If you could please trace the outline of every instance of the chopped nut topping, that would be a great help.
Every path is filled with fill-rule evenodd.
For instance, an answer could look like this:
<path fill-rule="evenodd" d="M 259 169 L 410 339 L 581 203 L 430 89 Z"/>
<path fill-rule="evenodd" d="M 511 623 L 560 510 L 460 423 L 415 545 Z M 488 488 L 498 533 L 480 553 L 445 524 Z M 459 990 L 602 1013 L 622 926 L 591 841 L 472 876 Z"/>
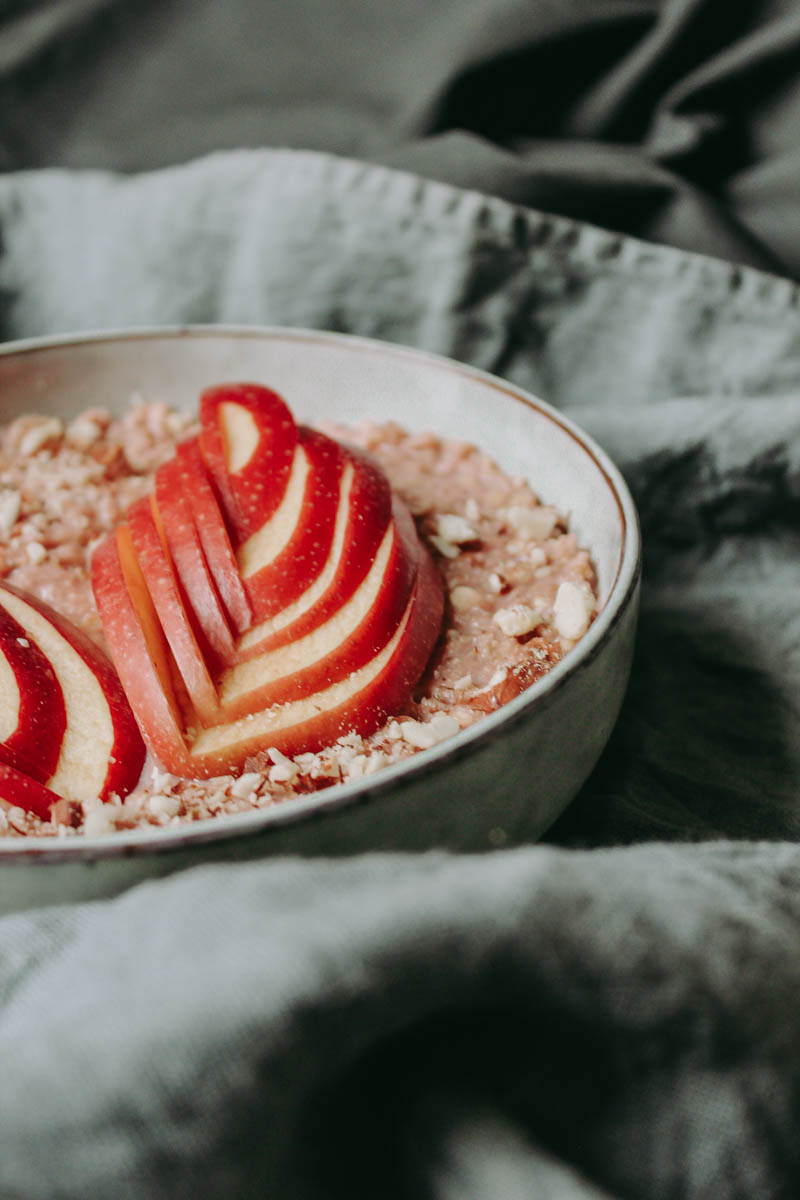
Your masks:
<path fill-rule="evenodd" d="M 248 799 L 257 793 L 259 787 L 264 777 L 259 772 L 246 772 L 234 780 L 230 790 L 232 795 L 240 799 Z M 287 763 L 291 761 L 286 759 Z"/>
<path fill-rule="evenodd" d="M 62 421 L 55 417 L 42 417 L 29 427 L 21 438 L 19 447 L 21 455 L 25 457 L 33 456 L 40 450 L 61 440 L 64 432 L 64 427 Z"/>
<path fill-rule="evenodd" d="M 446 541 L 458 545 L 465 544 L 477 540 L 478 533 L 474 525 L 465 518 L 456 514 L 446 513 L 437 515 L 436 522 L 437 535 Z"/>
<path fill-rule="evenodd" d="M 26 544 L 26 553 L 28 558 L 32 564 L 37 565 L 41 563 L 46 558 L 47 552 L 44 546 L 38 541 L 32 541 Z"/>
<path fill-rule="evenodd" d="M 594 607 L 594 597 L 588 584 L 577 584 L 570 581 L 564 581 L 559 586 L 554 603 L 553 616 L 553 623 L 560 636 L 574 642 L 585 633 L 589 626 Z"/>
<path fill-rule="evenodd" d="M 464 610 L 473 607 L 480 602 L 481 597 L 479 592 L 474 588 L 470 586 L 456 586 L 450 592 L 450 600 L 452 605 L 455 610 Z"/>
<path fill-rule="evenodd" d="M 544 506 L 529 508 L 522 506 L 510 506 L 505 513 L 506 519 L 515 532 L 524 537 L 534 540 L 544 540 L 550 537 L 559 517 L 553 508 Z"/>
<path fill-rule="evenodd" d="M 148 799 L 148 807 L 151 813 L 156 816 L 163 816 L 169 818 L 179 814 L 181 807 L 181 803 L 179 797 L 174 794 L 165 794 L 156 792 L 150 795 Z"/>
<path fill-rule="evenodd" d="M 459 551 L 458 546 L 437 535 L 431 535 L 429 539 L 432 544 L 444 557 L 451 558 L 458 557 Z"/>
<path fill-rule="evenodd" d="M 514 637 L 523 636 L 531 632 L 541 623 L 542 615 L 540 610 L 525 604 L 515 604 L 497 611 L 493 614 L 493 619 L 505 634 Z"/>
<path fill-rule="evenodd" d="M 0 494 L 0 530 L 5 536 L 9 533 L 19 517 L 21 506 L 21 496 L 18 491 L 5 489 Z"/>
<path fill-rule="evenodd" d="M 68 441 L 82 449 L 86 449 L 93 444 L 102 436 L 103 430 L 99 422 L 84 414 L 75 419 L 68 427 L 66 432 Z"/>

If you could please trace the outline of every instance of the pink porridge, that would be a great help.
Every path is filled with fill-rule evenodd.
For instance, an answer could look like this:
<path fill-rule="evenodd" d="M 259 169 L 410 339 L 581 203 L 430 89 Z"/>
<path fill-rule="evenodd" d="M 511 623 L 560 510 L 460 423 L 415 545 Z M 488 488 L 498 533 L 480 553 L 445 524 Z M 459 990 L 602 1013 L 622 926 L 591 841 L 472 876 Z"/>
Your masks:
<path fill-rule="evenodd" d="M 346 735 L 326 749 L 289 758 L 272 750 L 267 768 L 203 781 L 175 778 L 148 757 L 139 786 L 122 801 L 86 803 L 63 802 L 49 823 L 0 799 L 0 837 L 93 835 L 143 826 L 158 827 L 269 806 L 297 795 L 366 776 L 450 737 L 513 698 L 547 672 L 587 630 L 596 613 L 596 580 L 589 553 L 579 546 L 564 517 L 539 499 L 526 481 L 508 476 L 476 447 L 428 433 L 410 434 L 396 425 L 365 423 L 357 428 L 326 424 L 324 432 L 368 450 L 381 464 L 392 485 L 409 506 L 440 570 L 448 597 L 443 632 L 428 669 L 409 704 L 371 736 Z M 154 470 L 173 454 L 176 442 L 197 431 L 195 420 L 162 405 L 136 402 L 121 420 L 101 408 L 88 410 L 67 425 L 54 417 L 26 416 L 0 430 L 0 577 L 47 602 L 104 646 L 103 634 L 89 579 L 89 558 L 94 547 L 121 520 L 131 503 L 152 490 Z"/>

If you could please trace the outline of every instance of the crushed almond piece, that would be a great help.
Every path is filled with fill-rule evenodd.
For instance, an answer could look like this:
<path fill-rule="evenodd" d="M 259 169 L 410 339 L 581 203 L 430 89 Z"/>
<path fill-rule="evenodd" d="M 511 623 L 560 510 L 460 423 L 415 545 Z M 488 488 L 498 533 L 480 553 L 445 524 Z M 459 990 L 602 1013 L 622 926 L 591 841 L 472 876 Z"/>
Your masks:
<path fill-rule="evenodd" d="M 149 810 L 156 816 L 162 816 L 170 818 L 178 814 L 181 808 L 181 801 L 177 795 L 155 792 L 149 796 L 147 803 Z"/>
<path fill-rule="evenodd" d="M 451 604 L 455 610 L 464 610 L 473 607 L 481 601 L 481 595 L 474 587 L 461 585 L 453 588 L 449 593 Z"/>
<path fill-rule="evenodd" d="M 561 583 L 556 594 L 553 611 L 553 623 L 560 636 L 570 641 L 574 641 L 581 637 L 588 629 L 595 606 L 594 596 L 588 584 L 577 584 L 568 580 Z"/>
<path fill-rule="evenodd" d="M 19 446 L 20 454 L 25 457 L 31 457 L 41 450 L 58 442 L 63 438 L 64 428 L 62 421 L 56 417 L 42 417 L 29 427 L 22 436 Z"/>
<path fill-rule="evenodd" d="M 542 615 L 540 610 L 525 604 L 516 604 L 498 610 L 493 614 L 493 619 L 503 632 L 509 636 L 516 637 L 523 636 L 531 632 L 541 623 Z"/>
<path fill-rule="evenodd" d="M 5 489 L 0 494 L 0 532 L 7 536 L 15 524 L 19 516 L 21 508 L 21 496 L 18 490 Z"/>
<path fill-rule="evenodd" d="M 442 556 L 449 558 L 457 558 L 460 552 L 458 546 L 435 534 L 430 536 L 429 540 Z"/>
<path fill-rule="evenodd" d="M 539 506 L 532 508 L 515 505 L 505 510 L 505 518 L 512 529 L 521 536 L 533 540 L 545 540 L 550 537 L 558 521 L 558 515 L 554 508 L 547 506 Z"/>
<path fill-rule="evenodd" d="M 474 525 L 465 518 L 457 514 L 445 513 L 436 516 L 436 532 L 439 537 L 450 543 L 461 545 L 477 540 L 478 534 Z"/>

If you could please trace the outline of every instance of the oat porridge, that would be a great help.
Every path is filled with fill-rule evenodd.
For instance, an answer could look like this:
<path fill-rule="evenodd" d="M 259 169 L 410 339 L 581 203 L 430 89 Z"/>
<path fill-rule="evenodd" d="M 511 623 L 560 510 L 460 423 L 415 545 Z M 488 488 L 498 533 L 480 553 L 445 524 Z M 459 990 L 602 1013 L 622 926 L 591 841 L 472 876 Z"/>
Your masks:
<path fill-rule="evenodd" d="M 381 466 L 395 495 L 406 504 L 443 586 L 444 616 L 424 671 L 400 706 L 368 734 L 344 731 L 329 744 L 290 754 L 271 744 L 230 772 L 205 778 L 182 778 L 148 752 L 139 783 L 123 797 L 64 799 L 47 820 L 0 798 L 0 837 L 36 835 L 67 837 L 184 823 L 289 801 L 294 796 L 367 776 L 448 738 L 509 701 L 551 669 L 585 633 L 596 613 L 596 581 L 589 553 L 578 544 L 563 515 L 538 499 L 531 483 L 507 475 L 478 448 L 430 433 L 408 433 L 398 425 L 365 423 L 357 427 L 321 426 L 321 433 L 364 452 Z M 109 647 L 93 591 L 90 564 L 94 550 L 154 491 L 156 472 L 174 458 L 176 445 L 198 437 L 197 418 L 136 399 L 120 420 L 100 408 L 89 409 L 67 425 L 52 417 L 24 416 L 0 431 L 0 579 L 51 606 L 106 651 Z M 260 531 L 244 530 L 255 543 Z"/>

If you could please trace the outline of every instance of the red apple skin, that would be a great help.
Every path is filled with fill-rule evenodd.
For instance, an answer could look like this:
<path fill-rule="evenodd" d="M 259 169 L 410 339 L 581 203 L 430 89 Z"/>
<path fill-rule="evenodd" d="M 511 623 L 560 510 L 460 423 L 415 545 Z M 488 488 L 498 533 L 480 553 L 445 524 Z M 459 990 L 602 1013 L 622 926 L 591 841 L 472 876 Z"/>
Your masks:
<path fill-rule="evenodd" d="M 216 586 L 209 570 L 189 503 L 182 489 L 182 476 L 179 460 L 174 457 L 157 469 L 155 480 L 155 497 L 167 545 L 176 573 L 217 666 L 229 665 L 237 660 L 234 638 Z"/>
<path fill-rule="evenodd" d="M 52 807 L 59 804 L 61 798 L 39 781 L 4 761 L 0 761 L 0 800 L 11 806 L 16 806 L 35 815 L 45 821 L 50 821 L 52 814 Z"/>
<path fill-rule="evenodd" d="M 94 594 L 113 662 L 145 739 L 158 760 L 175 774 L 186 775 L 189 764 L 184 734 L 188 713 L 182 704 L 171 653 L 139 564 L 127 525 L 122 524 L 94 550 L 91 563 L 91 578 Z"/>
<path fill-rule="evenodd" d="M 355 672 L 373 658 L 391 639 L 401 621 L 413 589 L 422 555 L 428 553 L 419 541 L 411 514 L 401 501 L 394 500 L 395 535 L 378 594 L 370 609 L 351 635 L 327 654 L 288 675 L 273 677 L 268 656 L 264 663 L 265 678 L 260 686 L 229 701 L 225 696 L 223 675 L 219 690 L 223 719 L 229 721 L 277 704 L 282 704 L 311 695 Z"/>
<path fill-rule="evenodd" d="M 245 382 L 225 384 L 205 389 L 200 398 L 200 450 L 232 530 L 234 545 L 239 544 L 257 530 L 275 511 L 283 495 L 291 468 L 297 437 L 297 431 L 293 416 L 282 398 L 272 390 L 259 384 Z M 222 405 L 238 405 L 252 416 L 260 436 L 256 450 L 241 470 L 229 470 L 229 456 L 221 421 Z"/>
<path fill-rule="evenodd" d="M 331 583 L 317 601 L 293 621 L 274 632 L 265 631 L 264 637 L 257 640 L 253 638 L 259 622 L 269 620 L 256 613 L 248 647 L 239 646 L 240 657 L 244 659 L 295 641 L 313 631 L 326 621 L 351 597 L 368 573 L 392 516 L 392 494 L 386 475 L 369 456 L 349 446 L 340 445 L 343 463 L 352 465 L 353 475 L 342 554 Z"/>
<path fill-rule="evenodd" d="M 3 581 L 0 585 L 0 605 L 3 591 L 9 592 L 26 603 L 51 623 L 95 675 L 109 709 L 113 734 L 113 739 L 105 776 L 99 795 L 104 802 L 113 794 L 123 797 L 137 785 L 144 764 L 145 748 L 130 705 L 118 676 L 104 652 L 81 630 L 47 604 L 30 594 Z"/>
<path fill-rule="evenodd" d="M 229 533 L 201 454 L 198 439 L 194 438 L 179 444 L 176 454 L 183 494 L 189 504 L 206 562 L 232 627 L 240 635 L 252 625 L 253 612 L 240 576 Z"/>
<path fill-rule="evenodd" d="M 298 441 L 310 464 L 300 512 L 294 531 L 282 551 L 268 564 L 243 580 L 255 619 L 264 620 L 297 599 L 313 582 L 323 568 L 331 548 L 343 466 L 343 458 L 339 445 L 332 439 L 305 426 L 299 426 Z"/>
<path fill-rule="evenodd" d="M 423 672 L 439 634 L 443 610 L 443 591 L 440 577 L 427 552 L 422 556 L 408 610 L 407 624 L 393 654 L 378 677 L 343 704 L 282 730 L 233 741 L 211 753 L 191 754 L 192 735 L 183 733 L 192 716 L 179 697 L 169 649 L 138 563 L 127 528 L 121 525 L 114 536 L 106 539 L 96 550 L 92 562 L 92 582 L 112 656 L 144 735 L 158 761 L 174 775 L 191 778 L 206 778 L 239 771 L 248 764 L 264 765 L 269 747 L 290 755 L 331 744 L 344 733 L 353 731 L 366 735 L 379 728 L 390 712 L 399 711 Z"/>
<path fill-rule="evenodd" d="M 61 687 L 47 658 L 38 646 L 6 609 L 0 606 L 0 652 L 5 656 L 14 675 L 19 693 L 18 727 L 0 746 L 0 760 L 44 784 L 51 778 L 57 768 L 66 722 L 66 711 Z M 0 705 L 5 698 L 0 694 Z"/>
<path fill-rule="evenodd" d="M 192 703 L 202 724 L 216 724 L 221 717 L 216 689 L 206 661 L 206 648 L 202 643 L 190 609 L 186 606 L 173 566 L 156 522 L 153 496 L 147 496 L 134 503 L 127 512 L 127 523 L 134 549 L 161 625 Z"/>
<path fill-rule="evenodd" d="M 268 765 L 267 749 L 273 748 L 289 756 L 321 749 L 332 744 L 340 737 L 351 731 L 367 737 L 379 728 L 391 713 L 400 712 L 425 669 L 440 632 L 444 605 L 442 581 L 430 556 L 425 554 L 420 564 L 415 589 L 407 607 L 407 623 L 391 657 L 377 677 L 345 702 L 286 728 L 264 734 L 233 740 L 224 748 L 206 754 L 188 753 L 190 771 L 184 772 L 169 768 L 177 774 L 186 773 L 199 779 L 249 769 L 260 769 Z"/>

